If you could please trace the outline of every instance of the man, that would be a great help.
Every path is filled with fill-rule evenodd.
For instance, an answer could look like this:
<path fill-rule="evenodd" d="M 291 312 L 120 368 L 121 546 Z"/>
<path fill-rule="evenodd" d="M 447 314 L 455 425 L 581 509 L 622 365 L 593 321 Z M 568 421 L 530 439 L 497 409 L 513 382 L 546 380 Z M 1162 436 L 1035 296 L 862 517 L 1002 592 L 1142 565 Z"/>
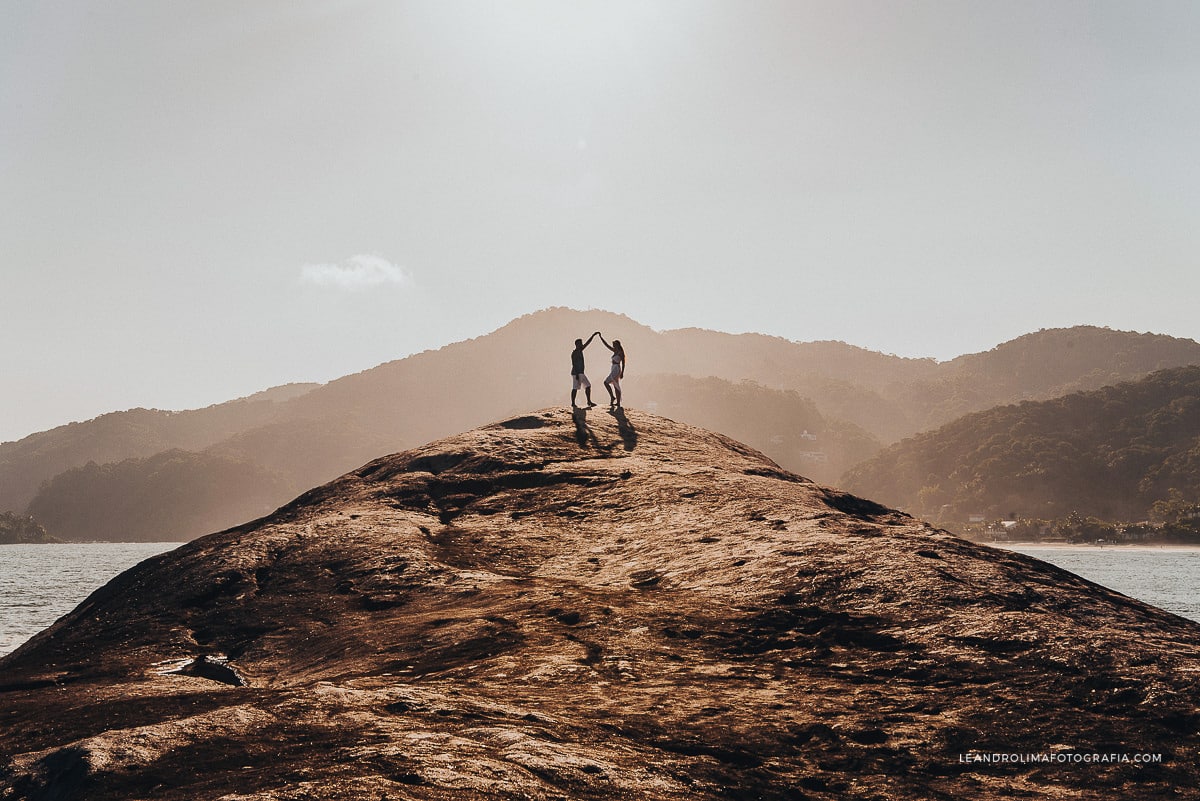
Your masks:
<path fill-rule="evenodd" d="M 591 398 L 591 385 L 584 372 L 584 350 L 600 332 L 598 331 L 590 336 L 586 342 L 580 339 L 575 339 L 575 348 L 572 354 L 572 379 L 571 402 L 572 408 L 578 408 L 576 404 L 577 393 L 580 388 L 584 388 L 588 407 L 592 407 L 596 405 Z"/>

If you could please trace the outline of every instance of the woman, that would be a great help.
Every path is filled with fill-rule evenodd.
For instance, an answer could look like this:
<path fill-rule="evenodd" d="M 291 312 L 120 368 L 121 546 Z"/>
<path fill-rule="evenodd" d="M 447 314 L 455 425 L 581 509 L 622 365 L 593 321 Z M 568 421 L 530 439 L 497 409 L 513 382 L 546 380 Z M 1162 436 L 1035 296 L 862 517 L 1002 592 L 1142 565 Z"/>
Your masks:
<path fill-rule="evenodd" d="M 626 359 L 622 344 L 619 340 L 615 340 L 610 346 L 601 334 L 600 340 L 612 353 L 612 366 L 609 376 L 605 379 L 604 384 L 610 395 L 610 407 L 621 408 L 621 389 L 619 381 L 623 377 Z"/>

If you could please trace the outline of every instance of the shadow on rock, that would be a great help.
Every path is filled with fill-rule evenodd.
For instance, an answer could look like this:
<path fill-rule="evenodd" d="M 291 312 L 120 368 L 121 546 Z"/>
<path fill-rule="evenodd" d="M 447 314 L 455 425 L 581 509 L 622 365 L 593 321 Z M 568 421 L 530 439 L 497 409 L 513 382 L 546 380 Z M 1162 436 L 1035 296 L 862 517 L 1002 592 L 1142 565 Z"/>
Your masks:
<path fill-rule="evenodd" d="M 615 417 L 618 423 L 618 427 L 625 450 L 631 451 L 636 448 L 638 437 L 637 431 L 628 419 L 623 408 L 619 407 L 610 408 L 609 413 Z"/>
<path fill-rule="evenodd" d="M 587 409 L 580 407 L 573 407 L 572 412 L 575 428 L 575 434 L 578 444 L 582 447 L 588 447 L 589 443 L 594 437 L 587 424 Z"/>

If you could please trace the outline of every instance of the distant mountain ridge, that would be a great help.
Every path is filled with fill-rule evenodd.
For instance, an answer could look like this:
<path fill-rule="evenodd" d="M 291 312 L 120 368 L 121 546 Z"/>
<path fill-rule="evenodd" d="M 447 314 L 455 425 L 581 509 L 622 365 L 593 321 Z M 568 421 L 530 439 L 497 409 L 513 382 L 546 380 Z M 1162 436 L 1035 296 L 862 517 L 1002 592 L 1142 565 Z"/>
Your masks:
<path fill-rule="evenodd" d="M 160 512 L 140 507 L 126 496 L 137 491 L 132 476 L 159 474 L 150 458 L 173 449 L 172 463 L 191 458 L 196 464 L 175 474 L 198 484 L 174 490 L 179 497 L 201 494 L 223 469 L 243 476 L 227 496 L 228 514 L 202 517 L 215 527 L 242 521 L 231 510 L 267 512 L 303 488 L 326 481 L 382 453 L 414 446 L 527 409 L 566 403 L 569 389 L 568 358 L 572 341 L 598 330 L 623 342 L 629 357 L 626 384 L 627 404 L 734 434 L 794 471 L 828 483 L 888 443 L 969 412 L 1028 398 L 1040 398 L 1142 376 L 1163 366 L 1200 363 L 1200 344 L 1189 340 L 1087 327 L 1033 333 L 988 351 L 942 363 L 883 354 L 839 342 L 796 343 L 778 337 L 687 329 L 659 332 L 617 313 L 553 308 L 523 316 L 488 334 L 397 360 L 317 386 L 303 385 L 191 412 L 119 412 L 0 445 L 0 509 L 37 508 L 57 520 L 60 536 L 85 537 L 86 517 L 54 515 L 73 493 L 109 498 L 139 512 L 127 521 L 131 539 L 191 535 L 155 530 Z M 596 401 L 608 400 L 600 381 L 607 371 L 609 353 L 596 341 L 586 352 Z M 82 471 L 51 481 L 71 469 L 141 459 L 119 471 Z"/>
<path fill-rule="evenodd" d="M 1174 489 L 1189 498 L 1200 498 L 1200 366 L 1163 370 L 1138 380 L 1040 402 L 1025 402 L 967 415 L 940 428 L 897 443 L 845 474 L 841 486 L 925 517 L 963 520 L 972 513 L 990 517 L 1058 518 L 1074 513 L 1109 520 L 1142 520 L 1156 501 L 1166 501 Z"/>
<path fill-rule="evenodd" d="M 0 510 L 25 508 L 44 481 L 66 470 L 93 462 L 100 464 L 150 456 L 171 449 L 198 450 L 211 446 L 237 433 L 266 424 L 274 419 L 285 403 L 315 388 L 319 384 L 287 384 L 206 408 L 176 412 L 140 408 L 105 414 L 85 422 L 73 422 L 11 442 L 0 443 Z"/>
<path fill-rule="evenodd" d="M 915 427 L 901 436 L 935 428 L 967 413 L 1026 400 L 1045 400 L 1080 391 L 1093 390 L 1141 377 L 1163 369 L 1200 364 L 1200 343 L 1158 334 L 1119 331 L 1093 326 L 1079 326 L 1065 329 L 1047 329 L 1019 337 L 985 352 L 960 356 L 940 366 L 937 378 L 917 381 L 888 395 L 915 415 Z"/>

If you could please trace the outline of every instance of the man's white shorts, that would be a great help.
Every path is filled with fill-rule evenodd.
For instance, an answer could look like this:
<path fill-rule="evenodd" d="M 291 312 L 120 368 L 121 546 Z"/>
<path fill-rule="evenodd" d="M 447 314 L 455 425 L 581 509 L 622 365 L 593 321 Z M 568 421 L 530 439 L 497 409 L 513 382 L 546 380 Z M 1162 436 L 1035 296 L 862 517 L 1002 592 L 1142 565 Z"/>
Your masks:
<path fill-rule="evenodd" d="M 573 390 L 577 390 L 581 389 L 590 388 L 591 386 L 590 382 L 584 374 L 572 374 L 573 382 Z"/>

